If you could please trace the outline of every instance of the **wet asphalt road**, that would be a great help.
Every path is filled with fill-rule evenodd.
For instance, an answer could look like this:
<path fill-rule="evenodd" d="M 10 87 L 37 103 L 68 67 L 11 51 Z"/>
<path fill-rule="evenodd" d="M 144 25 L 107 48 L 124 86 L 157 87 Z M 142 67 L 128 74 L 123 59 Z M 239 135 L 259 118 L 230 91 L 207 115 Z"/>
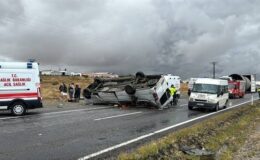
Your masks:
<path fill-rule="evenodd" d="M 9 160 L 42 160 L 53 159 L 57 160 L 62 159 L 77 159 L 106 148 L 149 133 L 196 117 L 210 113 L 206 111 L 189 111 L 187 107 L 187 99 L 180 99 L 178 106 L 160 111 L 153 109 L 138 108 L 126 109 L 123 110 L 106 106 L 86 106 L 85 108 L 62 111 L 52 111 L 48 112 L 30 111 L 31 114 L 23 117 L 15 118 L 5 114 L 0 114 L 0 160 L 8 159 Z M 232 100 L 233 105 L 241 103 L 251 99 L 250 95 L 248 95 L 241 99 Z"/>

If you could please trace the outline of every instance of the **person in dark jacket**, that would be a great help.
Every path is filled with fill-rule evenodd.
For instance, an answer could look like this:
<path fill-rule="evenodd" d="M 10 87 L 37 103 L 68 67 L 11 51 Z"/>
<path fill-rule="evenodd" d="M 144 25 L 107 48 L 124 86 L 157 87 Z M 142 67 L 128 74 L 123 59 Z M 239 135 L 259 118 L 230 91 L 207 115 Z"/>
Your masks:
<path fill-rule="evenodd" d="M 75 87 L 75 93 L 74 98 L 75 96 L 75 102 L 79 102 L 81 94 L 81 89 L 79 85 L 77 84 Z"/>
<path fill-rule="evenodd" d="M 59 88 L 60 94 L 60 98 L 61 104 L 59 105 L 63 105 L 63 104 L 67 99 L 67 90 L 68 90 L 66 85 L 64 82 L 60 84 Z"/>

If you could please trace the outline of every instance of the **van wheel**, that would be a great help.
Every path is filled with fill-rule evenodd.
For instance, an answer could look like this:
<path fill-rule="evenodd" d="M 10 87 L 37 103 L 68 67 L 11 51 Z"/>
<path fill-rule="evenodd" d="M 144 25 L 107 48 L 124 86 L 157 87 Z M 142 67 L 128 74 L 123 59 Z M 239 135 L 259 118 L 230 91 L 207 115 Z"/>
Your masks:
<path fill-rule="evenodd" d="M 25 114 L 26 112 L 26 105 L 24 103 L 20 102 L 16 102 L 14 103 L 13 103 L 11 107 L 11 111 L 14 116 L 21 116 Z"/>
<path fill-rule="evenodd" d="M 188 106 L 189 111 L 190 110 L 193 110 L 193 106 Z"/>
<path fill-rule="evenodd" d="M 130 85 L 126 85 L 124 89 L 126 93 L 130 95 L 134 95 L 136 92 L 136 90 L 134 86 Z"/>
<path fill-rule="evenodd" d="M 219 111 L 219 105 L 218 103 L 215 107 L 215 110 L 216 112 Z"/>
<path fill-rule="evenodd" d="M 145 78 L 145 74 L 142 72 L 137 72 L 136 75 L 137 80 L 138 79 L 142 79 Z"/>
<path fill-rule="evenodd" d="M 228 105 L 229 102 L 227 100 L 223 108 L 226 109 Z"/>

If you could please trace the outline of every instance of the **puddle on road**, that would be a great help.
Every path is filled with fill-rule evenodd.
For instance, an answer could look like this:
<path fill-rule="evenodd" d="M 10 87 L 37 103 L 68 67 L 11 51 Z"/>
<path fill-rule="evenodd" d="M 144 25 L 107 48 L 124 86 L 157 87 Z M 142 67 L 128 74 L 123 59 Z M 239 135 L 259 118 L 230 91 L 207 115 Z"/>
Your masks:
<path fill-rule="evenodd" d="M 104 137 L 100 137 L 102 138 L 98 138 L 98 140 L 102 141 L 107 139 Z"/>
<path fill-rule="evenodd" d="M 170 120 L 161 120 L 160 123 L 163 124 L 169 124 L 170 122 Z"/>
<path fill-rule="evenodd" d="M 188 118 L 189 118 L 203 114 L 207 113 L 204 111 L 205 112 L 201 111 L 193 111 L 191 112 L 192 111 L 188 112 Z"/>
<path fill-rule="evenodd" d="M 154 122 L 153 124 L 144 126 L 144 127 L 139 128 L 135 131 L 138 133 L 146 132 L 146 131 L 156 128 L 156 124 Z"/>

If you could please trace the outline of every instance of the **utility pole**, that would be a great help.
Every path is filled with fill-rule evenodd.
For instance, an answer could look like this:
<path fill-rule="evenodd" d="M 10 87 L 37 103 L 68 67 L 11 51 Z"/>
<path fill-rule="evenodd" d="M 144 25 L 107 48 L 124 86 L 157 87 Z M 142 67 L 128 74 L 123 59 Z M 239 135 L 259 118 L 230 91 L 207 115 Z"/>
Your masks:
<path fill-rule="evenodd" d="M 213 61 L 215 62 L 212 62 L 213 66 L 213 77 L 215 80 L 215 75 L 216 71 L 215 73 L 215 67 L 217 63 L 218 62 Z"/>

